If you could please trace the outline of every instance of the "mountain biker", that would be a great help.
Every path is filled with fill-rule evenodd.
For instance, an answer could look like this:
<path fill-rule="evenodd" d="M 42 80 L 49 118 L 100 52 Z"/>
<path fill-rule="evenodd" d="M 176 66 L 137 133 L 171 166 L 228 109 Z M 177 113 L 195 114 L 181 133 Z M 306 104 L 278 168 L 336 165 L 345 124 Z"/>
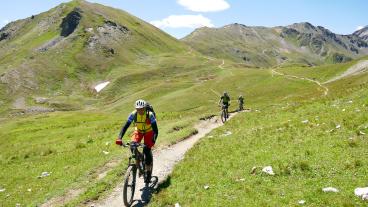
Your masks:
<path fill-rule="evenodd" d="M 227 118 L 229 117 L 228 112 L 228 108 L 230 104 L 230 97 L 226 91 L 225 90 L 219 101 L 218 105 L 221 106 L 220 104 L 222 103 L 223 107 L 225 107 L 226 112 L 227 116 Z"/>
<path fill-rule="evenodd" d="M 239 111 L 243 110 L 244 99 L 242 95 L 239 95 L 238 99 L 239 107 Z"/>
<path fill-rule="evenodd" d="M 158 129 L 156 119 L 154 114 L 150 111 L 146 109 L 147 103 L 143 100 L 140 99 L 135 102 L 135 109 L 129 116 L 127 121 L 121 130 L 116 141 L 116 145 L 123 145 L 122 139 L 127 130 L 133 121 L 135 128 L 134 132 L 131 138 L 132 142 L 139 143 L 141 142 L 142 138 L 144 138 L 144 144 L 147 145 L 143 148 L 143 152 L 146 158 L 145 161 L 145 168 L 147 172 L 147 176 L 145 182 L 146 184 L 150 182 L 152 173 L 153 162 L 153 158 L 151 149 L 154 145 L 156 141 L 158 134 Z"/>

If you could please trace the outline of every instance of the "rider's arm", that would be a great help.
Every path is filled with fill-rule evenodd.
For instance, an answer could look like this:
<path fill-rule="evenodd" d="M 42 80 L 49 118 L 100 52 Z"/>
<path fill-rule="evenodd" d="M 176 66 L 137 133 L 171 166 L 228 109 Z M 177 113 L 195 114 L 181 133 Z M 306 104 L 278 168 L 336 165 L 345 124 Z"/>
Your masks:
<path fill-rule="evenodd" d="M 118 139 L 122 139 L 122 138 L 126 132 L 132 122 L 133 122 L 134 118 L 134 114 L 130 114 L 130 116 L 129 116 L 127 121 L 123 127 L 122 128 L 119 134 Z"/>
<path fill-rule="evenodd" d="M 150 119 L 151 125 L 154 132 L 153 142 L 154 141 L 155 143 L 158 136 L 158 131 L 157 122 L 155 116 L 152 114 L 151 113 Z"/>
<path fill-rule="evenodd" d="M 221 97 L 218 103 L 218 105 L 220 105 L 222 101 L 223 97 Z"/>

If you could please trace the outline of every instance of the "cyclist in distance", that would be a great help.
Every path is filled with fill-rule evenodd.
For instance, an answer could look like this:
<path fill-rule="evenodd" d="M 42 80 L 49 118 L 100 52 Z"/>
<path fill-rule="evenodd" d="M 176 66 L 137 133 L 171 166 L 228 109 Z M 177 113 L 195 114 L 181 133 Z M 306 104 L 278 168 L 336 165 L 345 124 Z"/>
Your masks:
<path fill-rule="evenodd" d="M 228 108 L 230 104 L 230 97 L 226 91 L 225 90 L 219 101 L 218 105 L 222 106 L 219 104 L 223 103 L 222 104 L 225 108 L 227 114 L 227 118 L 229 118 Z"/>
<path fill-rule="evenodd" d="M 244 99 L 242 95 L 239 95 L 238 100 L 239 107 L 239 111 L 242 111 L 243 109 L 244 103 Z"/>

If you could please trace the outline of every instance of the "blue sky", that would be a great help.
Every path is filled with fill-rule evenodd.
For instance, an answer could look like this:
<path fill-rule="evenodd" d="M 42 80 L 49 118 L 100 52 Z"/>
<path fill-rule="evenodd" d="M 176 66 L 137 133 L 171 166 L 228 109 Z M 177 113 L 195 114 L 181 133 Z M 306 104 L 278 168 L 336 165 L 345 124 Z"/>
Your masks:
<path fill-rule="evenodd" d="M 193 31 L 195 28 L 203 26 L 218 27 L 233 23 L 239 23 L 251 26 L 283 26 L 298 22 L 309 22 L 315 25 L 319 25 L 339 34 L 350 34 L 355 31 L 358 27 L 368 25 L 368 0 L 280 0 L 276 1 L 266 0 L 255 0 L 251 1 L 243 0 L 89 0 L 95 2 L 110 6 L 124 10 L 138 17 L 159 27 L 163 30 L 175 37 L 181 38 Z M 14 0 L 10 1 L 3 1 L 0 8 L 0 28 L 10 21 L 28 17 L 50 9 L 63 2 L 68 2 L 68 0 Z"/>

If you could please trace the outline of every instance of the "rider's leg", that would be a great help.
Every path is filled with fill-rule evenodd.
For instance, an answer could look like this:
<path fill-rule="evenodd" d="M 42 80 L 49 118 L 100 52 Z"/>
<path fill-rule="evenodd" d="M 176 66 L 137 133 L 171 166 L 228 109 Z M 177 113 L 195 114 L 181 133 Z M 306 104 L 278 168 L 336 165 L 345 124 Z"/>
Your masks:
<path fill-rule="evenodd" d="M 145 169 L 147 174 L 146 174 L 147 176 L 145 182 L 145 183 L 149 183 L 151 180 L 152 170 L 153 164 L 152 166 L 153 162 L 153 158 L 152 151 L 150 148 L 146 147 L 143 150 L 143 151 L 145 155 Z"/>
<path fill-rule="evenodd" d="M 134 131 L 132 137 L 131 136 L 131 141 L 136 143 L 140 143 L 143 138 L 143 134 L 137 131 Z M 138 167 L 139 163 L 139 161 L 137 158 L 136 160 L 136 164 Z M 135 147 L 131 147 L 131 149 L 132 153 L 133 153 L 135 149 L 133 148 Z M 142 174 L 139 174 L 139 178 L 141 175 Z M 140 171 L 139 173 L 141 173 Z"/>
<path fill-rule="evenodd" d="M 144 153 L 146 158 L 145 161 L 145 167 L 147 174 L 147 179 L 145 182 L 145 183 L 149 183 L 151 180 L 152 171 L 153 165 L 153 157 L 151 148 L 152 148 L 154 144 L 153 141 L 154 132 L 152 131 L 148 132 L 144 135 L 144 142 L 146 146 L 143 150 Z"/>

